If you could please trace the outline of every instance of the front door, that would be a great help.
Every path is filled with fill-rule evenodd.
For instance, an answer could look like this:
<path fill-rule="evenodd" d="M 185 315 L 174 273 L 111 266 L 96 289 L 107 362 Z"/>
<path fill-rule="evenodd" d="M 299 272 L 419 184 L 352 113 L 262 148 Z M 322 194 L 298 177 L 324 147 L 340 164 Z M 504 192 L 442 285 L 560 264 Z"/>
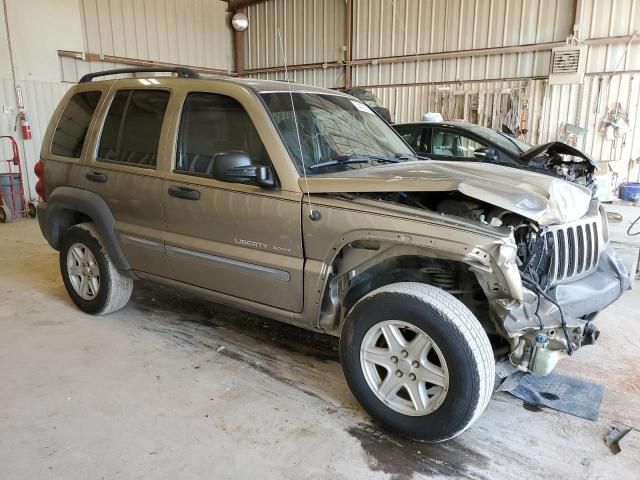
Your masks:
<path fill-rule="evenodd" d="M 166 227 L 166 248 L 168 259 L 176 280 L 235 297 L 295 312 L 302 311 L 303 257 L 301 231 L 301 194 L 277 190 L 265 190 L 253 185 L 224 183 L 214 179 L 212 175 L 216 154 L 239 150 L 248 153 L 255 164 L 271 164 L 269 156 L 248 114 L 239 102 L 232 97 L 218 94 L 193 92 L 186 96 L 180 117 L 174 164 L 164 183 L 162 194 Z"/>
<path fill-rule="evenodd" d="M 428 156 L 433 159 L 448 160 L 473 161 L 480 161 L 474 154 L 475 150 L 485 148 L 486 146 L 470 136 L 456 130 L 447 128 L 433 127 L 431 131 Z"/>
<path fill-rule="evenodd" d="M 128 261 L 133 269 L 166 277 L 171 276 L 163 245 L 164 229 L 161 200 L 162 182 L 158 167 L 163 162 L 158 157 L 159 143 L 163 129 L 165 113 L 170 95 L 169 90 L 151 89 L 123 89 L 115 92 L 110 102 L 99 137 L 97 151 L 90 155 L 84 170 L 86 188 L 99 195 L 107 204 L 115 219 L 115 228 L 119 242 Z"/>
<path fill-rule="evenodd" d="M 404 140 L 414 151 L 420 155 L 428 154 L 428 148 L 425 142 L 425 131 L 428 129 L 424 126 L 419 124 L 413 125 L 401 125 L 396 127 L 398 132 Z"/>

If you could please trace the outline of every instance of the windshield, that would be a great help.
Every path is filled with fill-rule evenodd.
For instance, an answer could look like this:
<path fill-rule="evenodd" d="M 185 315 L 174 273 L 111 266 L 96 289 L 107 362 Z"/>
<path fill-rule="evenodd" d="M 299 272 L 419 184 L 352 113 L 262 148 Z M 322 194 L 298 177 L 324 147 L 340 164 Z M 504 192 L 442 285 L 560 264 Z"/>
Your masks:
<path fill-rule="evenodd" d="M 513 155 L 518 156 L 532 147 L 530 144 L 501 132 L 485 127 L 477 125 L 468 124 L 464 127 L 479 137 L 484 138 L 500 147 Z"/>
<path fill-rule="evenodd" d="M 390 126 L 363 103 L 355 99 L 339 95 L 295 92 L 278 92 L 261 94 L 277 128 L 300 172 L 302 168 L 301 149 L 307 174 L 325 173 L 327 168 L 365 168 L 381 164 L 386 159 L 396 159 L 415 155 Z M 297 136 L 290 95 L 292 95 L 300 134 L 300 146 Z M 313 168 L 322 164 L 323 168 Z"/>

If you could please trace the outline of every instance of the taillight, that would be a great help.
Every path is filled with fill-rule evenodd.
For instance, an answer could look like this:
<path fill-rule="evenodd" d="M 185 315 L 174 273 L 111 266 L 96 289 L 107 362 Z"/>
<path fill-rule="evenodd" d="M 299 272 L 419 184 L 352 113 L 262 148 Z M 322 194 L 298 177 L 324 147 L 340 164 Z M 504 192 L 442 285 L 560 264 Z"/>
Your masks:
<path fill-rule="evenodd" d="M 36 192 L 40 198 L 41 201 L 45 201 L 45 191 L 44 166 L 41 160 L 36 163 L 34 168 L 34 172 L 38 179 L 35 188 Z"/>

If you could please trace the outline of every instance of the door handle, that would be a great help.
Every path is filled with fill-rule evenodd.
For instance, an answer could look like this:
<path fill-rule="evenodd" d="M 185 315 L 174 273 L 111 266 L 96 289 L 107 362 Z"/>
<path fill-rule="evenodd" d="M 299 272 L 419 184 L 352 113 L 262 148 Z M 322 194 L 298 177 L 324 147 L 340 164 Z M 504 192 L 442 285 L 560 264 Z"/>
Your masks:
<path fill-rule="evenodd" d="M 99 183 L 106 183 L 108 178 L 105 174 L 98 172 L 94 171 L 92 172 L 86 173 L 86 178 L 91 181 Z"/>
<path fill-rule="evenodd" d="M 200 191 L 184 187 L 176 186 L 169 186 L 168 191 L 169 195 L 178 198 L 190 200 L 200 200 Z"/>

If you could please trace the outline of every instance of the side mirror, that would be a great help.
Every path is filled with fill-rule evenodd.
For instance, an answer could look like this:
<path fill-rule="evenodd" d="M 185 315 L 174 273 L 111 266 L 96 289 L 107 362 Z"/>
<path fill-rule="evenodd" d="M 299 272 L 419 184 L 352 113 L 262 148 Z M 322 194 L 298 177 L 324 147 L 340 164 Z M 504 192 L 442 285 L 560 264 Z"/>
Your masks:
<path fill-rule="evenodd" d="M 240 151 L 233 151 L 217 154 L 214 159 L 213 177 L 220 181 L 232 183 L 254 184 L 266 189 L 272 189 L 276 187 L 275 177 L 270 166 L 257 166 L 253 164 L 250 157 L 246 152 Z"/>
<path fill-rule="evenodd" d="M 498 162 L 498 154 L 496 150 L 492 148 L 488 147 L 482 147 L 474 150 L 474 157 L 480 160 L 487 162 Z"/>

